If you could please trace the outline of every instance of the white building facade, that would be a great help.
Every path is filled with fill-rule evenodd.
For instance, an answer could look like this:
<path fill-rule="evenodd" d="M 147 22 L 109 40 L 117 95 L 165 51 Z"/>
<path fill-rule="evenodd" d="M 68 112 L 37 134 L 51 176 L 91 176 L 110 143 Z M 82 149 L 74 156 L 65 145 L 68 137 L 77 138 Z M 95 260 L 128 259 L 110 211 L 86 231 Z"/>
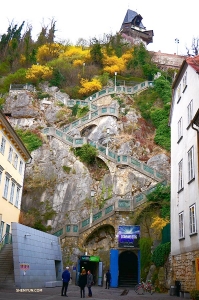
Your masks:
<path fill-rule="evenodd" d="M 189 291 L 198 287 L 197 273 L 199 258 L 199 181 L 198 174 L 199 168 L 198 151 L 198 135 L 199 127 L 193 125 L 193 120 L 196 115 L 199 108 L 199 56 L 187 58 L 182 64 L 173 84 L 173 93 L 171 110 L 170 115 L 171 139 L 171 249 L 173 272 L 173 277 L 174 281 L 180 281 L 183 290 Z"/>

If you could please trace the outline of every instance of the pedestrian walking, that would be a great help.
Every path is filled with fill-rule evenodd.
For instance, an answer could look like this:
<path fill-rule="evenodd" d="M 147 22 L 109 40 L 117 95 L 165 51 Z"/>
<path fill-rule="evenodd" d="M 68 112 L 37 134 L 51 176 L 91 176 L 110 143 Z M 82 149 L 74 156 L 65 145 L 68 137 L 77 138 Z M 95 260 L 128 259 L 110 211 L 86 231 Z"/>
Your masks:
<path fill-rule="evenodd" d="M 66 267 L 65 271 L 63 271 L 62 276 L 62 281 L 63 281 L 62 285 L 61 296 L 65 296 L 68 297 L 67 294 L 68 284 L 70 280 L 71 276 L 70 277 L 69 267 Z"/>
<path fill-rule="evenodd" d="M 107 270 L 106 275 L 106 285 L 105 289 L 107 289 L 108 288 L 109 290 L 111 278 L 111 274 L 109 270 Z"/>
<path fill-rule="evenodd" d="M 87 276 L 85 268 L 84 270 L 83 268 L 82 272 L 79 277 L 79 281 L 78 284 L 80 288 L 80 295 L 82 299 L 82 297 L 85 298 L 85 287 L 87 283 Z"/>
<path fill-rule="evenodd" d="M 90 271 L 91 270 L 88 270 L 87 275 L 87 281 L 88 293 L 88 297 L 92 297 L 92 292 L 91 287 L 93 283 L 93 276 Z"/>

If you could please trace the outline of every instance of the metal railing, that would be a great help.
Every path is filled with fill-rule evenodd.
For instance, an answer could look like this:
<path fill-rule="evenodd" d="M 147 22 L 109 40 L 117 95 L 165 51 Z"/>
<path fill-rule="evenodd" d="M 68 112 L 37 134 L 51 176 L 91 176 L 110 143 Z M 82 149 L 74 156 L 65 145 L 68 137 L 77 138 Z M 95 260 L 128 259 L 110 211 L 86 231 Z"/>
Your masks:
<path fill-rule="evenodd" d="M 0 241 L 0 252 L 6 244 L 12 244 L 12 234 L 10 233 L 6 233 Z"/>
<path fill-rule="evenodd" d="M 87 143 L 91 145 L 97 149 L 98 151 L 98 156 L 100 155 L 104 157 L 118 165 L 125 165 L 130 167 L 155 180 L 160 181 L 164 179 L 164 175 L 160 173 L 155 169 L 142 162 L 131 156 L 127 155 L 119 155 L 106 147 L 105 147 L 99 143 L 85 137 L 73 137 L 62 131 L 53 127 L 46 127 L 48 128 L 44 128 L 42 132 L 47 135 L 52 136 L 59 139 L 65 143 L 73 147 L 73 148 L 77 148 L 82 146 Z"/>
<path fill-rule="evenodd" d="M 166 185 L 167 183 L 165 180 L 160 183 L 157 184 L 143 192 L 131 198 L 125 199 L 117 199 L 114 203 L 107 206 L 102 209 L 98 210 L 93 209 L 92 214 L 78 223 L 79 224 L 66 224 L 62 227 L 57 230 L 53 233 L 52 234 L 60 237 L 63 238 L 66 236 L 77 236 L 84 231 L 95 225 L 105 219 L 110 217 L 111 216 L 116 212 L 128 211 L 132 211 L 147 201 L 147 195 L 151 193 L 156 189 L 158 184 L 162 185 Z"/>

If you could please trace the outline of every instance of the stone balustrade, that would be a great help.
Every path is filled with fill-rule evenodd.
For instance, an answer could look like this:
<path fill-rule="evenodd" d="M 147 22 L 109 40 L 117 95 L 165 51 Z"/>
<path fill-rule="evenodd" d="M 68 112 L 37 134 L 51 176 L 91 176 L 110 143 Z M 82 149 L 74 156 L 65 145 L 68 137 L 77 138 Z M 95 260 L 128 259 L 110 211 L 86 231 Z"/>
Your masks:
<path fill-rule="evenodd" d="M 109 218 L 119 212 L 128 212 L 133 211 L 142 204 L 146 202 L 147 198 L 146 196 L 150 193 L 154 191 L 156 189 L 156 185 L 143 192 L 131 198 L 125 199 L 117 199 L 114 203 L 107 206 L 99 210 L 95 209 L 91 209 L 90 211 L 90 215 L 86 218 L 81 221 L 77 224 L 66 224 L 62 227 L 57 229 L 52 234 L 60 237 L 61 239 L 67 236 L 74 236 L 76 237 L 81 233 L 89 229 L 89 228 L 106 219 Z M 162 185 L 166 185 L 166 181 L 162 181 L 161 183 Z"/>

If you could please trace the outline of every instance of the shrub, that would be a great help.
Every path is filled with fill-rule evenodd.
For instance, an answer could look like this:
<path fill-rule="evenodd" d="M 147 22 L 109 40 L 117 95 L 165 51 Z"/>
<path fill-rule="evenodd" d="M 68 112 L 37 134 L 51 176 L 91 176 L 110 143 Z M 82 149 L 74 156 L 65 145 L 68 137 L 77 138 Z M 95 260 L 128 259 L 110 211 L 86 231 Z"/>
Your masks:
<path fill-rule="evenodd" d="M 166 119 L 164 119 L 160 124 L 156 131 L 156 134 L 154 139 L 155 143 L 161 146 L 165 149 L 169 151 L 170 151 L 170 127 L 168 125 L 168 120 Z"/>
<path fill-rule="evenodd" d="M 42 141 L 38 134 L 34 133 L 29 130 L 25 130 L 25 131 L 21 129 L 15 129 L 16 132 L 19 136 L 28 150 L 29 151 L 31 152 L 35 150 L 41 146 L 42 145 Z"/>
<path fill-rule="evenodd" d="M 50 95 L 48 93 L 44 93 L 39 91 L 38 93 L 37 91 L 37 98 L 39 99 L 50 98 Z"/>
<path fill-rule="evenodd" d="M 146 278 L 147 272 L 150 266 L 151 262 L 151 250 L 152 242 L 151 238 L 149 238 L 143 237 L 145 238 L 141 238 L 139 242 L 141 255 L 141 276 L 144 280 Z"/>
<path fill-rule="evenodd" d="M 161 244 L 158 246 L 157 246 L 152 255 L 152 262 L 157 266 L 155 267 L 160 267 L 164 266 L 164 264 L 166 261 L 169 255 L 170 251 L 171 243 L 169 242 L 167 243 Z"/>
<path fill-rule="evenodd" d="M 150 117 L 155 127 L 158 128 L 158 127 L 161 123 L 162 121 L 166 119 L 167 121 L 168 119 L 168 114 L 167 110 L 163 109 L 155 108 L 157 109 L 155 109 L 151 112 Z"/>
<path fill-rule="evenodd" d="M 199 300 L 199 290 L 191 290 L 190 293 L 191 299 L 194 300 Z"/>
<path fill-rule="evenodd" d="M 77 118 L 80 118 L 87 114 L 89 111 L 89 107 L 87 106 L 83 106 L 85 107 L 80 108 L 82 107 L 78 107 L 77 112 Z"/>
<path fill-rule="evenodd" d="M 75 149 L 74 152 L 77 157 L 78 155 L 81 161 L 86 163 L 89 164 L 94 164 L 97 154 L 97 149 L 89 144 L 86 144 L 84 145 L 80 148 Z"/>
<path fill-rule="evenodd" d="M 64 169 L 62 170 L 68 174 L 70 173 L 71 167 L 65 166 L 65 164 L 62 168 Z"/>

